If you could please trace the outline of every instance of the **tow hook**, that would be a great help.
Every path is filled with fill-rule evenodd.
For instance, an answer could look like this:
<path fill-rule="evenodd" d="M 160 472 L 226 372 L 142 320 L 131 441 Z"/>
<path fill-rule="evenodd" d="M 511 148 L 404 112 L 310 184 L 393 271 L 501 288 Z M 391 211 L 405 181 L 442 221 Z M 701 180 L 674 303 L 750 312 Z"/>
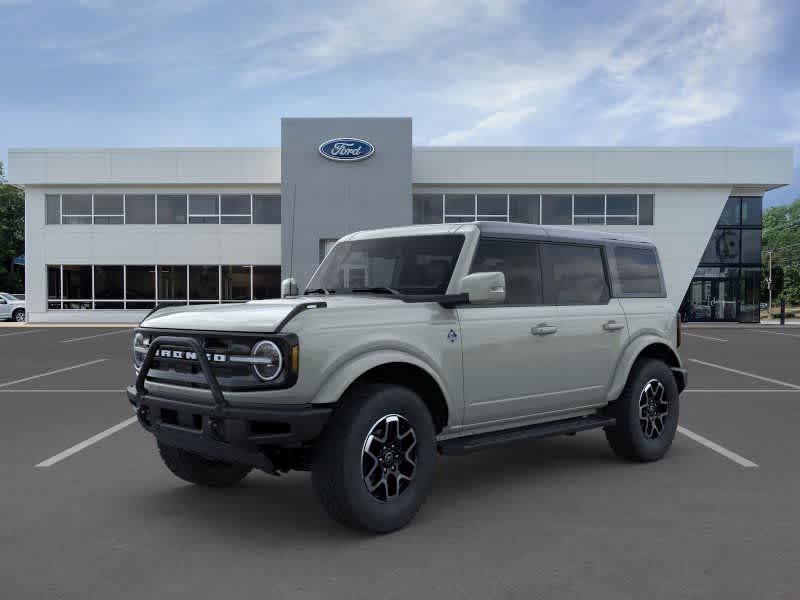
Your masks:
<path fill-rule="evenodd" d="M 221 441 L 225 439 L 223 434 L 224 430 L 223 423 L 222 419 L 215 417 L 209 417 L 209 426 L 212 436 L 216 439 Z"/>
<path fill-rule="evenodd" d="M 149 406 L 140 406 L 137 408 L 136 415 L 138 420 L 142 426 L 147 427 L 151 426 Z"/>

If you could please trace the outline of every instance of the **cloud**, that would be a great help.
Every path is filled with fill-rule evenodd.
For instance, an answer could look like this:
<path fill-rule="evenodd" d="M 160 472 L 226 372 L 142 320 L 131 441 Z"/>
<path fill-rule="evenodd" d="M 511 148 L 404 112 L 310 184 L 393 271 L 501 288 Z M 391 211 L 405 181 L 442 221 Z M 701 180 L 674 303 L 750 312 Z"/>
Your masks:
<path fill-rule="evenodd" d="M 508 131 L 517 126 L 535 113 L 536 109 L 532 106 L 518 110 L 496 112 L 481 120 L 474 126 L 468 129 L 456 130 L 430 140 L 430 145 L 453 145 L 462 143 L 478 137 L 483 133 L 489 132 L 494 133 Z"/>
<path fill-rule="evenodd" d="M 271 23 L 268 34 L 257 36 L 246 43 L 248 50 L 255 55 L 238 75 L 238 80 L 246 87 L 266 85 L 328 71 L 361 59 L 408 52 L 407 58 L 411 58 L 440 45 L 439 36 L 446 33 L 460 32 L 464 33 L 487 21 L 501 22 L 512 13 L 517 3 L 511 0 L 407 0 L 403 2 L 357 2 L 338 9 L 326 10 L 323 15 L 289 15 L 285 20 Z"/>
<path fill-rule="evenodd" d="M 673 0 L 656 7 L 647 1 L 618 21 L 593 25 L 553 44 L 535 42 L 535 36 L 510 31 L 512 48 L 477 57 L 470 56 L 452 68 L 453 82 L 439 100 L 483 112 L 473 127 L 462 127 L 436 136 L 436 140 L 455 138 L 462 142 L 491 130 L 482 122 L 496 113 L 520 113 L 539 106 L 537 121 L 547 125 L 586 101 L 593 119 L 586 126 L 602 134 L 599 139 L 623 139 L 627 132 L 644 127 L 665 132 L 702 126 L 730 116 L 741 107 L 753 72 L 771 48 L 777 20 L 776 8 L 760 0 Z M 513 45 L 514 34 L 522 40 Z"/>

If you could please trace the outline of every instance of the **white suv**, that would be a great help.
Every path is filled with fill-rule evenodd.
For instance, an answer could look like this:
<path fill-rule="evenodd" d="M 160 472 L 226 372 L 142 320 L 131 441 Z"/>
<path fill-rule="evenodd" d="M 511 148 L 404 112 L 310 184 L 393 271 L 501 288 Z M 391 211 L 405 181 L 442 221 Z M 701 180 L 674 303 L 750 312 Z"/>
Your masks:
<path fill-rule="evenodd" d="M 19 299 L 11 294 L 0 292 L 0 319 L 8 319 L 17 322 L 25 322 L 25 301 Z"/>
<path fill-rule="evenodd" d="M 648 240 L 554 227 L 482 222 L 407 227 L 354 233 L 338 241 L 317 270 L 302 295 L 226 306 L 168 307 L 152 312 L 135 333 L 133 354 L 138 377 L 127 393 L 143 426 L 156 436 L 163 461 L 176 476 L 199 485 L 234 485 L 255 467 L 274 474 L 292 469 L 311 470 L 314 487 L 327 511 L 343 524 L 383 533 L 406 525 L 420 507 L 432 483 L 435 453 L 459 454 L 514 441 L 602 428 L 615 454 L 636 461 L 656 461 L 668 451 L 678 426 L 679 393 L 687 383 L 678 353 L 679 321 L 667 296 L 656 249 Z"/>

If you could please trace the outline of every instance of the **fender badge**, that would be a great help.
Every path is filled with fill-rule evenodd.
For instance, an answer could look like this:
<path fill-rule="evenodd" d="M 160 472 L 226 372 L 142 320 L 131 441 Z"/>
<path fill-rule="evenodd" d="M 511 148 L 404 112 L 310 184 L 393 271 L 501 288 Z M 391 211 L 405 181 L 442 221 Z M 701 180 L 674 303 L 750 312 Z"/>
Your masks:
<path fill-rule="evenodd" d="M 447 339 L 452 343 L 455 343 L 458 337 L 457 333 L 452 329 L 450 329 L 447 335 Z"/>

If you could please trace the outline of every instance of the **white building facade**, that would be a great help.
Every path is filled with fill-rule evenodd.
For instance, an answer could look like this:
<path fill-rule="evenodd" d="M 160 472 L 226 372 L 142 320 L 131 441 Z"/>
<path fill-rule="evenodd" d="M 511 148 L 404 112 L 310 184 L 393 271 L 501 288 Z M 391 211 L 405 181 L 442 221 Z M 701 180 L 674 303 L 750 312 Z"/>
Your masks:
<path fill-rule="evenodd" d="M 789 148 L 452 148 L 411 146 L 411 119 L 283 119 L 281 148 L 79 149 L 14 149 L 9 152 L 9 180 L 24 186 L 26 198 L 26 296 L 29 322 L 133 322 L 157 305 L 232 302 L 278 296 L 280 278 L 294 275 L 301 287 L 333 241 L 354 230 L 415 223 L 504 220 L 578 227 L 639 235 L 655 241 L 661 255 L 669 298 L 678 306 L 686 296 L 700 320 L 753 320 L 752 290 L 760 253 L 760 199 L 766 191 L 791 182 L 793 157 Z M 375 151 L 362 160 L 329 160 L 319 146 L 336 137 L 366 141 Z"/>

